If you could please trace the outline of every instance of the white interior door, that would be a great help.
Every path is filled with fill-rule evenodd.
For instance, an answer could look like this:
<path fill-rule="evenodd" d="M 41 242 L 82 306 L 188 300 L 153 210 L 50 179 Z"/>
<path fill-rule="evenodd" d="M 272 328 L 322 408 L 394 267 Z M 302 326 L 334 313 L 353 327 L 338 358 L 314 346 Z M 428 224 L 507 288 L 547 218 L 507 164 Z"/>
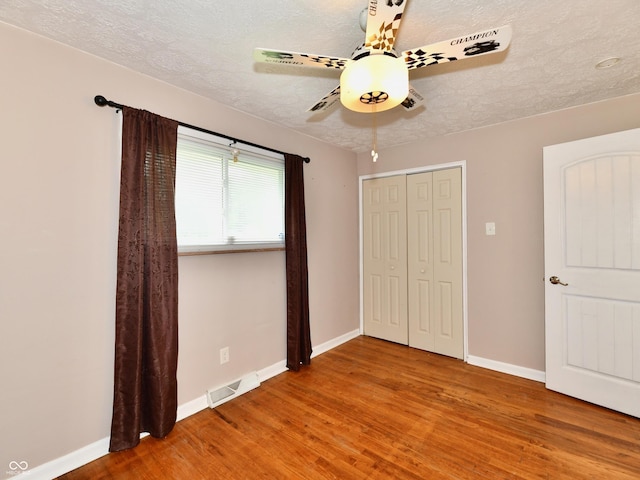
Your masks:
<path fill-rule="evenodd" d="M 635 416 L 640 418 L 640 129 L 627 131 L 544 148 L 544 173 L 546 380 L 547 388 Z"/>
<path fill-rule="evenodd" d="M 409 342 L 410 346 L 462 359 L 464 355 L 464 333 L 462 277 L 462 179 L 460 167 L 407 175 L 407 210 Z"/>
<path fill-rule="evenodd" d="M 433 172 L 426 172 L 407 176 L 407 187 L 408 259 L 408 305 L 409 327 L 409 346 L 432 352 L 435 348 L 436 333 L 435 329 L 436 317 L 434 295 L 434 236 L 433 221 L 434 213 L 433 190 Z"/>
<path fill-rule="evenodd" d="M 363 184 L 363 314 L 364 334 L 403 344 L 408 344 L 407 291 L 406 205 L 406 177 L 402 175 L 366 180 Z"/>

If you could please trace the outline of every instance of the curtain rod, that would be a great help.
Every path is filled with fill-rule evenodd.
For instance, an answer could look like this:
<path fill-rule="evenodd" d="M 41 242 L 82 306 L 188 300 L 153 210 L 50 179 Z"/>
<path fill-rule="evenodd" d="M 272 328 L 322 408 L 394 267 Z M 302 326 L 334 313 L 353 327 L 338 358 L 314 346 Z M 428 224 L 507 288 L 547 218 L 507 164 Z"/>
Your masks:
<path fill-rule="evenodd" d="M 279 154 L 284 155 L 284 152 L 250 142 L 238 139 L 226 135 L 178 121 L 178 125 L 188 128 L 227 139 L 236 143 L 241 143 L 245 145 L 258 148 Z M 126 106 L 106 99 L 103 95 L 98 95 L 93 98 L 96 105 L 102 107 L 107 106 L 121 110 Z M 301 157 L 305 163 L 310 163 L 310 158 L 306 157 Z"/>

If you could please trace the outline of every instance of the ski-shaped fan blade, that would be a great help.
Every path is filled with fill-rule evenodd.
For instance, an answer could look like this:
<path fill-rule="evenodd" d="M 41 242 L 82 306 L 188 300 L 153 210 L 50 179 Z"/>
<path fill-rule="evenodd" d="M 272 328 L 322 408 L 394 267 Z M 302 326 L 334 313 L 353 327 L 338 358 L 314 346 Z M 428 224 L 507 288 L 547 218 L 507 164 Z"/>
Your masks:
<path fill-rule="evenodd" d="M 409 84 L 409 90 L 407 98 L 401 103 L 402 107 L 403 107 L 407 110 L 412 110 L 417 107 L 424 102 L 424 97 L 420 94 Z"/>
<path fill-rule="evenodd" d="M 313 112 L 319 112 L 327 110 L 339 101 L 340 97 L 340 84 L 338 86 L 307 110 Z"/>
<path fill-rule="evenodd" d="M 449 62 L 502 51 L 508 47 L 512 36 L 512 28 L 508 25 L 452 39 L 405 51 L 401 54 L 405 61 L 409 70 L 436 64 Z"/>
<path fill-rule="evenodd" d="M 261 62 L 283 64 L 287 64 L 299 66 L 306 66 L 327 68 L 342 69 L 345 67 L 346 63 L 351 61 L 351 59 L 311 54 L 284 51 L 280 51 L 258 48 L 254 49 L 254 60 Z"/>
<path fill-rule="evenodd" d="M 394 46 L 400 24 L 407 0 L 369 0 L 367 22 L 365 38 L 365 47 L 374 50 L 380 50 L 386 52 L 392 51 Z"/>

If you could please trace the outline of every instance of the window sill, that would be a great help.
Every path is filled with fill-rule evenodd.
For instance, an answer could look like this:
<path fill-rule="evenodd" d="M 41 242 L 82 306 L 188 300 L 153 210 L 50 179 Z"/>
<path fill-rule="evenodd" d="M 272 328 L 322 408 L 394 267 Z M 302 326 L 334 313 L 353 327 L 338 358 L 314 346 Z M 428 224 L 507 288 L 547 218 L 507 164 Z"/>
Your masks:
<path fill-rule="evenodd" d="M 185 256 L 208 255 L 226 254 L 241 253 L 269 252 L 278 251 L 285 251 L 285 247 L 268 247 L 266 248 L 235 249 L 217 250 L 210 250 L 192 251 L 178 252 L 178 256 Z"/>

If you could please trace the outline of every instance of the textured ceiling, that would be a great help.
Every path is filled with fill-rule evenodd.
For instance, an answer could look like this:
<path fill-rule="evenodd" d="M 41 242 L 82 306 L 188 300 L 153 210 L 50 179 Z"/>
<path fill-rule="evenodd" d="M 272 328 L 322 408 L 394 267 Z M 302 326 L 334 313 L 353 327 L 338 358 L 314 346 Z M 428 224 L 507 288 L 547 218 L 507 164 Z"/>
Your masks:
<path fill-rule="evenodd" d="M 237 1 L 191 0 L 1 0 L 0 20 L 77 48 L 305 134 L 359 153 L 370 149 L 372 116 L 350 111 L 340 105 L 328 112 L 312 114 L 305 110 L 339 84 L 339 71 L 255 63 L 252 55 L 255 47 L 346 57 L 365 39 L 358 23 L 359 14 L 367 5 L 366 0 L 326 0 L 322 1 L 248 0 Z M 408 0 L 395 48 L 400 51 L 508 24 L 513 28 L 512 41 L 508 51 L 410 71 L 410 84 L 427 99 L 423 106 L 409 112 L 399 107 L 377 114 L 379 148 L 411 142 L 417 139 L 460 131 L 610 98 L 640 92 L 640 1 L 636 0 L 454 0 Z M 594 64 L 613 55 L 623 59 L 613 68 L 598 70 Z"/>

